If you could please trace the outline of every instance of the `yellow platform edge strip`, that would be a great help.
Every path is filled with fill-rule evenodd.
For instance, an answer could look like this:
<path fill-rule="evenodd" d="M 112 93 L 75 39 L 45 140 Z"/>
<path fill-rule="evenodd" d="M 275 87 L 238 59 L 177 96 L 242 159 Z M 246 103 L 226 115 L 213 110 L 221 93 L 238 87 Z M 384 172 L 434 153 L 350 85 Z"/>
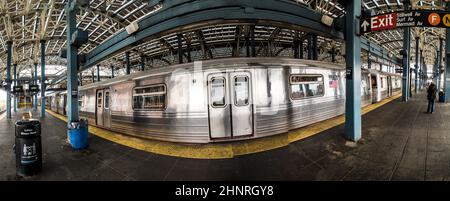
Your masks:
<path fill-rule="evenodd" d="M 236 156 L 262 152 L 286 146 L 293 142 L 309 137 L 342 124 L 345 122 L 345 116 L 342 115 L 326 120 L 283 134 L 261 138 L 242 141 L 211 144 L 189 144 L 166 142 L 146 139 L 130 136 L 107 130 L 89 124 L 89 133 L 113 142 L 136 149 L 148 152 L 164 155 L 178 157 L 200 159 L 221 159 L 232 158 Z M 400 97 L 401 93 L 371 105 L 367 106 L 362 109 L 362 115 L 374 110 Z M 67 117 L 46 109 L 47 113 L 63 121 L 67 122 Z"/>

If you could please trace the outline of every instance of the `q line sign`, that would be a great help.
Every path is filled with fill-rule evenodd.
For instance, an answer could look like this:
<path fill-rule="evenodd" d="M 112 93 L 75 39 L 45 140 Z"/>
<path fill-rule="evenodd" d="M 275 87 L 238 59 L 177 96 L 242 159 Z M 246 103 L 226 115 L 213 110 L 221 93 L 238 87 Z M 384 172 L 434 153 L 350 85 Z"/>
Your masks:
<path fill-rule="evenodd" d="M 361 19 L 360 24 L 360 33 L 362 34 L 370 32 L 377 31 L 393 29 L 405 27 L 431 27 L 446 28 L 450 28 L 450 12 L 437 11 L 425 10 L 419 10 L 415 11 L 411 11 L 395 12 L 383 14 Z"/>

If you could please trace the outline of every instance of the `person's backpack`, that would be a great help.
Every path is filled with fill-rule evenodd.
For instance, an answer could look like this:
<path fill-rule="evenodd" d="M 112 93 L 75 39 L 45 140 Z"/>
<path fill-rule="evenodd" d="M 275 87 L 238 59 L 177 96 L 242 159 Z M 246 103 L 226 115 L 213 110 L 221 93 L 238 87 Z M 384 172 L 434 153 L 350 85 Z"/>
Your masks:
<path fill-rule="evenodd" d="M 436 99 L 436 94 L 437 90 L 436 89 L 436 85 L 433 84 L 429 86 L 427 93 L 427 97 L 429 100 L 433 100 Z"/>

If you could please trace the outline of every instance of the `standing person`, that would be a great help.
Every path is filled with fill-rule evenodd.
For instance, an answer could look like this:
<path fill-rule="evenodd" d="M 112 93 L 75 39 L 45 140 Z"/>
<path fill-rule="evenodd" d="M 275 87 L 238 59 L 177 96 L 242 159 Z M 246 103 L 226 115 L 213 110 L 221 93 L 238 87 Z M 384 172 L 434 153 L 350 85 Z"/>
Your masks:
<path fill-rule="evenodd" d="M 427 113 L 431 113 L 432 114 L 434 110 L 434 106 L 436 97 L 437 89 L 436 85 L 435 85 L 432 81 L 428 87 L 427 92 L 428 106 Z"/>

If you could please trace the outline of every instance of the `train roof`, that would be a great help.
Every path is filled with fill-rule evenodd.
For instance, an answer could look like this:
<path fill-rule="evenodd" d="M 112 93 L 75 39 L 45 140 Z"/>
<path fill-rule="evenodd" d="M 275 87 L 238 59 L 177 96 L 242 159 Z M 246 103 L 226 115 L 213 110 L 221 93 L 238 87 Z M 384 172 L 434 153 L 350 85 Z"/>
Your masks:
<path fill-rule="evenodd" d="M 202 67 L 203 69 L 222 68 L 233 67 L 256 66 L 268 66 L 275 65 L 284 66 L 307 67 L 317 67 L 330 69 L 343 70 L 345 69 L 345 65 L 341 64 L 322 61 L 308 60 L 287 58 L 271 57 L 256 57 L 250 58 L 244 57 L 246 58 L 229 58 L 210 60 L 192 62 L 191 63 L 179 64 L 174 65 L 145 71 L 136 72 L 129 75 L 125 75 L 118 77 L 99 82 L 88 84 L 84 86 L 79 87 L 80 90 L 100 87 L 105 87 L 116 83 L 120 83 L 126 81 L 130 81 L 150 77 L 166 75 L 176 71 L 178 69 L 193 70 L 195 65 L 201 62 Z M 372 69 L 368 69 L 375 72 L 379 72 Z"/>
<path fill-rule="evenodd" d="M 243 66 L 259 66 L 257 65 L 265 66 L 276 65 L 287 66 L 310 67 L 319 67 L 323 68 L 343 70 L 345 66 L 341 64 L 319 61 L 298 59 L 284 58 L 276 58 L 268 57 L 262 58 L 259 57 L 255 58 L 230 58 L 210 60 L 200 61 L 203 69 L 220 68 Z M 89 84 L 84 86 L 80 86 L 79 89 L 87 89 L 99 87 L 104 86 L 108 86 L 112 84 L 139 79 L 147 77 L 159 76 L 169 74 L 173 72 L 178 69 L 191 70 L 193 69 L 197 62 L 192 62 L 190 63 L 180 64 L 143 71 L 138 72 L 118 77 L 95 83 Z"/>

